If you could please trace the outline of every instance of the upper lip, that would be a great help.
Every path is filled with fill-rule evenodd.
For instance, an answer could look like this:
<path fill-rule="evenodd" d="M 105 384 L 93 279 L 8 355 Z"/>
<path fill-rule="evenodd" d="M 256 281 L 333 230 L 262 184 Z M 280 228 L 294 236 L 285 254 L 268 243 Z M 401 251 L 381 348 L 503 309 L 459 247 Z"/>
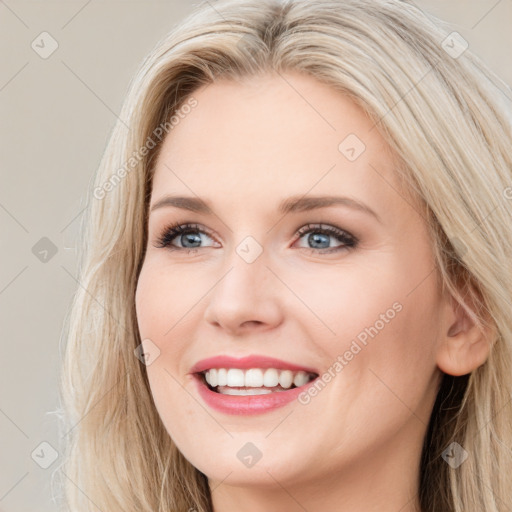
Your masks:
<path fill-rule="evenodd" d="M 316 370 L 310 367 L 300 365 L 277 359 L 269 356 L 261 355 L 251 355 L 240 358 L 237 358 L 225 355 L 219 355 L 198 361 L 191 369 L 191 373 L 199 373 L 214 368 L 236 368 L 240 369 L 261 368 L 271 368 L 295 371 L 301 371 L 318 374 Z"/>

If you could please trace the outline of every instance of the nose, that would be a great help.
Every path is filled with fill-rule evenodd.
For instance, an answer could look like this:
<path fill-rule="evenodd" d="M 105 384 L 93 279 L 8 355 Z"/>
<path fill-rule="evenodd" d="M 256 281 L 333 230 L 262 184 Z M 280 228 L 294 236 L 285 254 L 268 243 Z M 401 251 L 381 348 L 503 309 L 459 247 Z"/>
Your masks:
<path fill-rule="evenodd" d="M 261 255 L 254 261 L 249 263 L 235 253 L 230 260 L 228 269 L 207 295 L 209 301 L 205 310 L 205 321 L 231 335 L 240 335 L 255 330 L 267 330 L 277 327 L 282 321 L 282 305 L 278 294 L 283 293 L 282 285 L 266 264 L 266 259 Z"/>

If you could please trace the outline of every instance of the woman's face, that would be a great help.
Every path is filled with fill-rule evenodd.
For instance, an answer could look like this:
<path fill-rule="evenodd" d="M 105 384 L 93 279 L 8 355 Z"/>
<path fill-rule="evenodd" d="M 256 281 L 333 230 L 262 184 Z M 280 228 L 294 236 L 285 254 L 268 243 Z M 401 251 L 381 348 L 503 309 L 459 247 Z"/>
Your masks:
<path fill-rule="evenodd" d="M 394 169 L 397 164 L 371 120 L 347 97 L 310 77 L 289 72 L 282 77 L 270 75 L 242 82 L 219 81 L 193 93 L 198 103 L 168 134 L 156 163 L 150 207 L 147 251 L 138 282 L 136 306 L 141 338 L 156 358 L 146 367 L 154 401 L 166 429 L 185 457 L 213 482 L 247 486 L 294 486 L 346 474 L 355 486 L 359 474 L 391 480 L 416 467 L 440 376 L 435 360 L 440 321 L 446 303 L 437 286 L 432 249 L 424 220 L 414 202 L 401 191 Z M 234 369 L 222 373 L 223 393 L 209 390 L 195 369 Z M 262 378 L 271 394 L 237 395 L 242 382 L 263 393 Z M 216 356 L 255 357 L 244 364 L 223 360 L 200 362 Z M 315 373 L 319 378 L 304 385 L 304 375 L 284 370 L 288 367 Z M 165 235 L 168 226 L 193 224 L 187 232 Z M 299 389 L 275 390 L 275 379 L 287 386 L 296 376 Z M 186 208 L 203 200 L 211 211 Z M 170 201 L 169 196 L 185 197 L 190 200 Z"/>

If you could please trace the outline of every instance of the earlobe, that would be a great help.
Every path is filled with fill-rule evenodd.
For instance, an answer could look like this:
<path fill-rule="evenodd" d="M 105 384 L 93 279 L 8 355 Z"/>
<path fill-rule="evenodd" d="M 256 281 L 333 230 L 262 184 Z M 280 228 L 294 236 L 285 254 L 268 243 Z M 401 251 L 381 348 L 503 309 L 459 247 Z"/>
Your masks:
<path fill-rule="evenodd" d="M 462 306 L 452 299 L 451 313 L 447 317 L 447 321 L 442 327 L 437 354 L 437 365 L 446 374 L 457 376 L 468 374 L 484 364 L 489 356 L 495 332 L 491 327 L 486 328 L 476 323 Z"/>

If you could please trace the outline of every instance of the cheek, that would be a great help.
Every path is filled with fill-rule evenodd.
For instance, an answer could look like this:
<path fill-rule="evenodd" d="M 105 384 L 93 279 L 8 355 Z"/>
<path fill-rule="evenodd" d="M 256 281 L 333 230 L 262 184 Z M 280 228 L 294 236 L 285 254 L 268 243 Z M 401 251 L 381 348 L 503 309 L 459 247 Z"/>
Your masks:
<path fill-rule="evenodd" d="M 435 354 L 438 339 L 439 303 L 435 273 L 428 274 L 431 269 L 427 264 L 423 265 L 413 258 L 400 258 L 390 253 L 381 257 L 377 263 L 363 264 L 360 259 L 356 267 L 343 269 L 338 278 L 332 275 L 323 277 L 318 272 L 314 279 L 304 279 L 300 294 L 308 299 L 308 306 L 315 311 L 329 329 L 322 327 L 311 339 L 330 357 L 333 373 L 342 373 L 346 376 L 338 381 L 339 385 L 351 386 L 355 383 L 370 394 L 386 384 L 411 403 L 418 402 L 436 369 Z M 378 376 L 385 382 L 380 382 Z"/>
<path fill-rule="evenodd" d="M 135 299 L 137 321 L 141 340 L 149 340 L 148 347 L 155 346 L 159 356 L 146 369 L 155 397 L 162 396 L 176 391 L 173 386 L 174 378 L 181 380 L 184 378 L 185 369 L 183 363 L 188 345 L 189 334 L 187 330 L 191 325 L 187 323 L 193 320 L 193 316 L 186 313 L 191 309 L 190 302 L 182 293 L 178 293 L 181 289 L 177 272 L 165 274 L 160 267 L 151 263 L 142 267 L 138 282 Z"/>
<path fill-rule="evenodd" d="M 291 315 L 298 319 L 302 317 L 298 313 L 306 307 L 309 311 L 304 317 L 304 325 L 316 326 L 315 335 L 311 336 L 312 340 L 323 340 L 329 349 L 337 350 L 344 345 L 345 341 L 358 338 L 363 342 L 371 336 L 370 332 L 386 330 L 399 314 L 406 292 L 410 290 L 410 279 L 403 270 L 402 264 L 392 252 L 375 255 L 374 251 L 360 256 L 350 256 L 338 266 L 319 265 L 313 269 L 306 266 L 302 268 L 292 268 L 282 271 L 283 281 L 289 284 L 300 301 L 295 300 L 295 310 Z"/>
<path fill-rule="evenodd" d="M 154 314 L 153 304 L 158 293 L 157 286 L 151 278 L 151 273 L 148 269 L 146 262 L 144 262 L 138 280 L 135 295 L 135 304 L 137 321 L 141 340 L 148 337 L 148 328 L 152 323 L 151 318 Z"/>
<path fill-rule="evenodd" d="M 135 298 L 137 320 L 141 340 L 151 340 L 158 348 L 159 354 L 152 363 L 146 366 L 146 370 L 155 406 L 170 436 L 177 441 L 181 441 L 186 425 L 183 420 L 194 414 L 193 406 L 188 395 L 183 392 L 183 377 L 179 363 L 183 360 L 183 355 L 187 345 L 185 338 L 183 343 L 179 343 L 180 336 L 175 335 L 182 326 L 183 321 L 174 329 L 175 325 L 184 314 L 180 312 L 183 296 L 176 292 L 176 281 L 169 276 L 162 275 L 161 267 L 151 263 L 143 265 L 138 280 Z M 181 411 L 179 415 L 175 415 L 174 411 Z"/>
<path fill-rule="evenodd" d="M 179 312 L 182 294 L 177 293 L 181 290 L 179 282 L 162 272 L 160 267 L 152 262 L 145 262 L 141 270 L 138 281 L 135 298 L 136 312 L 141 338 L 163 338 L 176 321 L 175 317 Z"/>
<path fill-rule="evenodd" d="M 391 419 L 395 413 L 398 419 L 414 410 L 425 424 L 429 418 L 429 400 L 425 400 L 435 389 L 436 358 L 435 353 L 437 344 L 439 313 L 439 305 L 437 301 L 435 277 L 432 275 L 422 283 L 421 288 L 412 293 L 407 279 L 395 282 L 397 287 L 390 287 L 377 293 L 372 300 L 367 302 L 366 323 L 361 326 L 358 322 L 352 324 L 352 330 L 345 340 L 355 340 L 361 348 L 357 355 L 352 356 L 349 351 L 348 356 L 353 358 L 344 370 L 346 382 L 357 382 L 360 390 L 361 402 L 366 404 L 369 409 L 379 410 Z M 359 321 L 365 317 L 365 312 L 359 309 Z"/>
<path fill-rule="evenodd" d="M 159 379 L 157 388 L 169 385 L 165 382 L 171 378 L 165 370 L 174 375 L 178 374 L 178 364 L 181 359 L 183 349 L 186 343 L 179 343 L 180 337 L 175 335 L 184 323 L 176 324 L 183 315 L 179 310 L 180 300 L 176 293 L 175 288 L 168 278 L 164 278 L 160 272 L 155 271 L 158 267 L 144 264 L 138 280 L 135 298 L 136 315 L 140 338 L 146 350 L 154 350 L 158 353 L 158 357 L 154 358 L 153 362 L 146 367 L 150 383 L 153 387 L 157 375 Z"/>

